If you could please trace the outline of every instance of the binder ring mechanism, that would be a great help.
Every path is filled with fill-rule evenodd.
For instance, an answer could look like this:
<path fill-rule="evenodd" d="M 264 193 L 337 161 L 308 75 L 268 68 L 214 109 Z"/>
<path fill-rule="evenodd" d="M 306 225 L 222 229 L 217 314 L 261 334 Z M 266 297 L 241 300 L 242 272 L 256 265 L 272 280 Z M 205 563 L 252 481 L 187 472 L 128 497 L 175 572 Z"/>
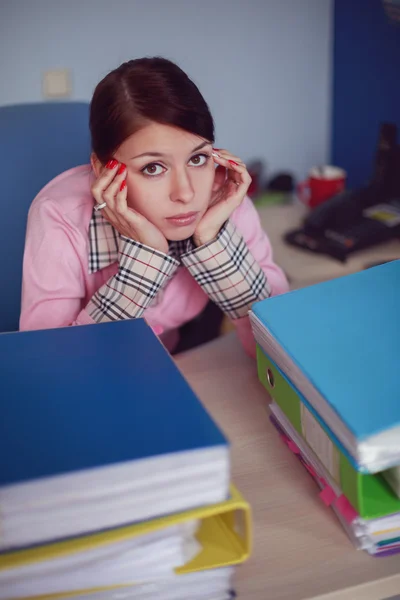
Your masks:
<path fill-rule="evenodd" d="M 267 371 L 267 379 L 269 384 L 271 388 L 274 388 L 275 386 L 275 382 L 274 375 L 270 368 L 268 368 Z"/>

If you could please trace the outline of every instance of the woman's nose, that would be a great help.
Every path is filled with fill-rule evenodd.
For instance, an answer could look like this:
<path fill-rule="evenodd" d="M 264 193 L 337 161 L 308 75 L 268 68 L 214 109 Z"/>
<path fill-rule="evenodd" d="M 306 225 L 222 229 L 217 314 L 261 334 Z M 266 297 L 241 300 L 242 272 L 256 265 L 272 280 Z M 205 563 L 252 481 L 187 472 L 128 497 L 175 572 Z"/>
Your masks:
<path fill-rule="evenodd" d="M 170 196 L 171 200 L 175 202 L 188 203 L 192 201 L 194 196 L 194 190 L 188 174 L 184 168 L 183 170 L 175 173 L 172 179 L 171 189 Z"/>

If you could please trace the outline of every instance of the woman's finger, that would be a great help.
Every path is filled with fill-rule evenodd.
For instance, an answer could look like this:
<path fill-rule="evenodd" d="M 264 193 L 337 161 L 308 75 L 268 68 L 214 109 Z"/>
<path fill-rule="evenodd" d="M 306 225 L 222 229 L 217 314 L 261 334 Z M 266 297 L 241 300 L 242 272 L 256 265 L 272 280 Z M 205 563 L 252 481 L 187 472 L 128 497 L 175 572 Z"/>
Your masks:
<path fill-rule="evenodd" d="M 239 166 L 245 169 L 246 169 L 246 167 L 243 162 L 239 162 L 239 159 L 235 160 L 230 157 L 233 155 L 227 155 L 223 156 L 218 153 L 213 152 L 212 155 L 215 163 L 228 169 L 228 170 L 233 168 L 234 167 Z"/>
<path fill-rule="evenodd" d="M 246 167 L 242 165 L 233 165 L 232 163 L 229 173 L 232 177 L 233 181 L 238 185 L 237 193 L 239 194 L 243 193 L 243 195 L 246 193 L 251 183 L 252 179 Z"/>
<path fill-rule="evenodd" d="M 251 182 L 251 178 L 245 166 L 235 164 L 230 166 L 232 167 L 228 170 L 228 185 L 230 185 L 228 203 L 237 206 L 241 203 L 245 196 L 247 192 Z"/>
<path fill-rule="evenodd" d="M 226 158 L 229 158 L 236 161 L 236 162 L 240 163 L 244 162 L 239 157 L 233 154 L 232 153 L 225 149 L 219 149 L 213 148 L 213 152 L 217 153 L 217 154 Z"/>
<path fill-rule="evenodd" d="M 115 210 L 115 200 L 117 195 L 120 190 L 122 182 L 126 180 L 127 172 L 126 166 L 122 162 L 116 175 L 106 190 L 104 190 L 102 196 L 107 205 L 110 210 Z"/>
<path fill-rule="evenodd" d="M 126 175 L 125 178 L 120 182 L 119 187 L 116 192 L 115 199 L 115 211 L 119 217 L 123 217 L 126 215 L 128 207 L 127 206 L 127 188 Z"/>
<path fill-rule="evenodd" d="M 213 149 L 212 155 L 216 158 L 219 157 L 226 160 L 231 161 L 237 164 L 241 164 L 241 165 L 245 166 L 243 161 L 240 158 L 225 150 L 219 150 Z"/>
<path fill-rule="evenodd" d="M 101 173 L 92 186 L 91 190 L 94 197 L 99 204 L 103 203 L 102 197 L 104 190 L 107 189 L 110 184 L 116 176 L 119 165 L 118 160 L 112 159 L 106 164 Z"/>
<path fill-rule="evenodd" d="M 242 163 L 237 162 L 230 158 L 213 153 L 214 160 L 218 163 L 216 164 L 223 166 L 228 169 L 228 178 L 234 181 L 240 185 L 246 182 L 249 186 L 251 182 L 251 178 L 248 172 L 246 166 Z"/>

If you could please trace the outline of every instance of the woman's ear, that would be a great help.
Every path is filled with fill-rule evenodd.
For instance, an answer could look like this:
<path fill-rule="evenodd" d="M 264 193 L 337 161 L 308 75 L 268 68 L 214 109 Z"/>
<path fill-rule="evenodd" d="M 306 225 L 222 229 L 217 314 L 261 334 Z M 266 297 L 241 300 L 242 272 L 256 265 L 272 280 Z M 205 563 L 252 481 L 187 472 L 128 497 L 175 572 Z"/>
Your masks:
<path fill-rule="evenodd" d="M 220 165 L 219 164 L 215 170 L 215 175 L 212 189 L 213 193 L 217 192 L 224 184 L 225 183 L 227 171 L 225 167 L 224 167 Z"/>
<path fill-rule="evenodd" d="M 92 152 L 90 157 L 90 161 L 93 171 L 94 172 L 96 177 L 100 177 L 99 176 L 102 170 L 103 165 L 102 164 L 95 153 L 93 152 Z"/>

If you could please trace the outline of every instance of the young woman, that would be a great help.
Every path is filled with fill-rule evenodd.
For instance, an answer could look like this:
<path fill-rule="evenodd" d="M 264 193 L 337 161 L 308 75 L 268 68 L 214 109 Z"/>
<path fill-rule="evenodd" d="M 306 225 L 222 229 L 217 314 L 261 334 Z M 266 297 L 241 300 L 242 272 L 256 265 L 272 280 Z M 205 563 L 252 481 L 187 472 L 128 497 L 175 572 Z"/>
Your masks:
<path fill-rule="evenodd" d="M 208 106 L 196 86 L 178 66 L 164 58 L 144 58 L 126 62 L 106 76 L 96 87 L 90 107 L 90 126 L 92 142 L 91 165 L 76 167 L 58 176 L 44 187 L 33 202 L 29 212 L 23 270 L 22 310 L 20 324 L 22 330 L 68 326 L 144 317 L 156 333 L 167 340 L 169 334 L 199 314 L 210 298 L 231 318 L 247 351 L 254 355 L 254 344 L 247 315 L 254 301 L 287 291 L 287 282 L 281 270 L 273 263 L 271 248 L 252 203 L 246 196 L 250 177 L 243 162 L 226 150 L 214 149 L 214 124 Z"/>

